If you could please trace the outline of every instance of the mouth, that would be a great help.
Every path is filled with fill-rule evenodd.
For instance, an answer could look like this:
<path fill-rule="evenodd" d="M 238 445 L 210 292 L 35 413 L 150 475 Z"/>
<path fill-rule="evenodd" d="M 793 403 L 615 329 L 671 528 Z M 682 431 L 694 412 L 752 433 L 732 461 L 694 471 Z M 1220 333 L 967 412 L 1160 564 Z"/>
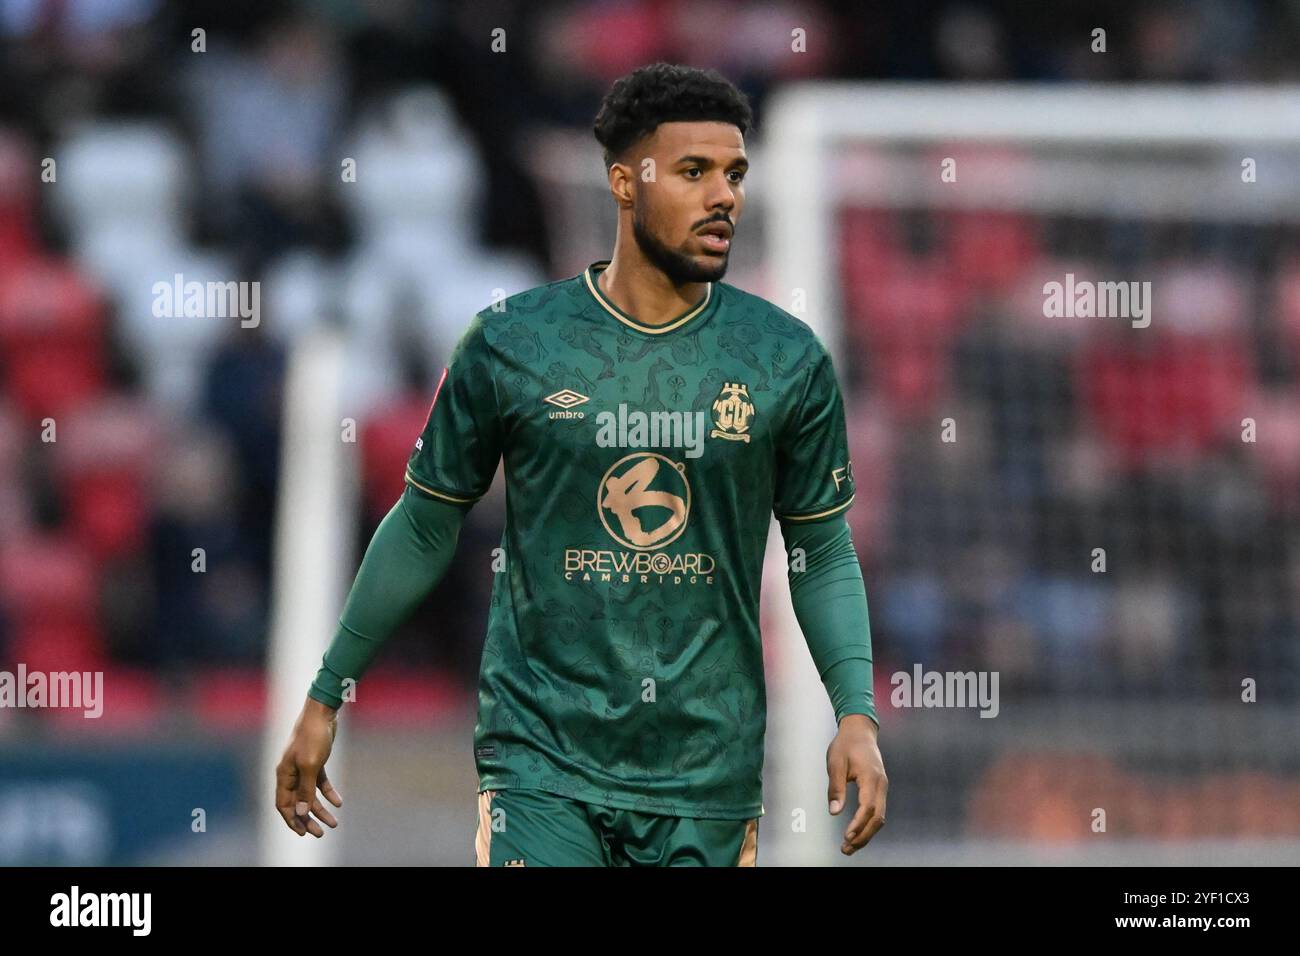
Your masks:
<path fill-rule="evenodd" d="M 729 249 L 734 231 L 732 226 L 728 223 L 717 221 L 708 224 L 698 230 L 697 234 L 701 243 L 710 253 L 726 253 Z"/>

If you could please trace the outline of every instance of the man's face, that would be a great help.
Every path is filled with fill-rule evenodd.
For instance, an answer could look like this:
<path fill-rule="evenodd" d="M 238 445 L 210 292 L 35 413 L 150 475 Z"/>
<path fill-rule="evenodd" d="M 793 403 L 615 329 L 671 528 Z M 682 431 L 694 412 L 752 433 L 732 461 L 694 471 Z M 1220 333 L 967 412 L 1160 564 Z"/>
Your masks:
<path fill-rule="evenodd" d="M 736 126 L 721 122 L 664 122 L 634 150 L 630 165 L 636 182 L 633 203 L 633 235 L 644 256 L 677 284 L 720 280 L 726 273 L 733 231 L 744 203 L 743 179 L 748 168 L 741 132 Z M 644 158 L 653 158 L 654 179 L 646 182 Z"/>

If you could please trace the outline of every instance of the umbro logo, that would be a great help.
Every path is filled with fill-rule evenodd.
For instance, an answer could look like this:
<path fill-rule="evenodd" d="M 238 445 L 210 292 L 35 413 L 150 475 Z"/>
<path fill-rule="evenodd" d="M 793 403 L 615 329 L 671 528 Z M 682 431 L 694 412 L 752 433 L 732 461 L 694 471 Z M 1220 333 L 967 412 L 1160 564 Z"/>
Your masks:
<path fill-rule="evenodd" d="M 573 408 L 590 400 L 588 396 L 567 388 L 556 392 L 542 400 L 557 407 L 562 410 L 550 412 L 548 418 L 553 419 L 578 419 L 585 418 L 585 413 L 580 411 L 572 411 Z"/>
<path fill-rule="evenodd" d="M 565 410 L 589 401 L 589 397 L 567 388 L 556 392 L 542 400 Z"/>

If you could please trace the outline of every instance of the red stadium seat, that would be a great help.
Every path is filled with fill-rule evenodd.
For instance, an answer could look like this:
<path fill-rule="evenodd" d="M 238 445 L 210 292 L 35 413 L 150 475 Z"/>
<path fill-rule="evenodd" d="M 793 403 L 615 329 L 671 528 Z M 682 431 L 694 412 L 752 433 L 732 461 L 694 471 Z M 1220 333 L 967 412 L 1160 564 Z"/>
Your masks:
<path fill-rule="evenodd" d="M 1300 260 L 1296 260 L 1287 267 L 1280 271 L 1276 284 L 1276 298 L 1278 323 L 1289 344 L 1294 360 L 1300 361 Z"/>
<path fill-rule="evenodd" d="M 428 417 L 432 396 L 414 395 L 378 411 L 362 425 L 360 437 L 362 462 L 363 496 L 369 515 L 374 519 L 382 518 L 403 492 L 405 466 Z"/>
<path fill-rule="evenodd" d="M 34 199 L 40 186 L 31 172 L 36 162 L 31 142 L 27 137 L 8 130 L 0 130 L 0 283 L 6 275 L 26 269 L 37 254 L 39 239 L 34 220 Z"/>
<path fill-rule="evenodd" d="M 139 551 L 144 545 L 151 504 L 141 477 L 130 471 L 105 471 L 75 478 L 68 486 L 69 520 L 79 539 L 96 559 L 103 560 Z"/>
<path fill-rule="evenodd" d="M 160 445 L 158 426 L 151 409 L 137 399 L 113 394 L 79 407 L 60 423 L 60 440 L 56 446 L 58 479 L 65 489 L 73 532 L 97 560 L 104 560 L 142 549 L 152 506 L 148 479 Z"/>
<path fill-rule="evenodd" d="M 1255 419 L 1257 427 L 1257 447 L 1254 453 L 1267 484 L 1269 494 L 1281 514 L 1297 508 L 1296 488 L 1300 488 L 1300 393 L 1294 388 L 1258 389 L 1247 401 L 1248 415 Z"/>
<path fill-rule="evenodd" d="M 46 613 L 30 618 L 17 618 L 10 647 L 14 661 L 24 663 L 29 671 L 68 671 L 101 670 L 106 662 L 101 634 L 92 605 L 81 610 L 64 613 Z"/>
<path fill-rule="evenodd" d="M 258 730 L 265 719 L 266 699 L 265 675 L 260 668 L 222 668 L 196 672 L 187 698 L 193 712 L 205 727 L 236 731 Z"/>
<path fill-rule="evenodd" d="M 950 350 L 965 308 L 965 298 L 949 264 L 940 260 L 903 260 L 898 268 L 873 280 L 859 283 L 853 297 L 860 309 L 851 315 L 851 340 L 863 350 L 873 385 L 899 414 L 910 417 L 925 414 L 945 390 L 950 366 Z"/>
<path fill-rule="evenodd" d="M 58 419 L 101 393 L 105 387 L 99 348 L 87 344 L 50 342 L 12 349 L 7 356 L 7 391 L 14 404 L 27 420 Z"/>
<path fill-rule="evenodd" d="M 37 670 L 98 669 L 104 664 L 103 641 L 97 618 L 99 582 L 95 566 L 86 553 L 66 533 L 47 533 L 13 541 L 0 551 L 0 599 L 13 630 L 10 648 L 13 659 Z"/>
<path fill-rule="evenodd" d="M 1041 254 L 1034 219 L 1009 213 L 981 212 L 953 212 L 943 219 L 942 241 L 946 248 L 945 259 L 960 282 L 976 291 L 1001 293 L 1010 291 Z"/>
<path fill-rule="evenodd" d="M 84 709 L 62 709 L 49 711 L 49 719 L 67 730 L 82 733 L 106 732 L 116 734 L 127 732 L 155 732 L 168 704 L 166 695 L 157 678 L 143 669 L 111 666 L 102 670 L 100 717 L 87 718 Z"/>
<path fill-rule="evenodd" d="M 628 4 L 613 4 L 574 8 L 557 28 L 562 36 L 566 54 L 573 57 L 573 64 L 602 83 L 606 83 L 632 69 L 661 58 L 671 46 L 663 11 L 655 9 L 652 5 Z"/>
<path fill-rule="evenodd" d="M 92 609 L 96 603 L 99 583 L 95 566 L 82 547 L 66 532 L 45 532 L 7 543 L 0 551 L 0 601 L 9 613 L 18 616 L 38 616 L 47 611 L 62 613 L 81 613 L 79 609 Z"/>
<path fill-rule="evenodd" d="M 1199 455 L 1227 434 L 1238 434 L 1245 400 L 1254 379 L 1247 346 L 1235 336 L 1189 336 L 1152 330 L 1154 334 L 1143 337 L 1141 350 L 1110 336 L 1100 337 L 1080 352 L 1076 372 L 1078 392 L 1092 422 L 1125 466 L 1139 466 L 1155 459 L 1184 458 Z"/>
<path fill-rule="evenodd" d="M 103 305 L 97 290 L 73 267 L 55 259 L 44 258 L 31 261 L 21 270 L 6 274 L 0 284 L 0 348 L 23 342 L 78 339 L 96 340 L 103 330 L 104 318 Z"/>
<path fill-rule="evenodd" d="M 378 668 L 367 674 L 358 688 L 357 700 L 348 706 L 354 709 L 358 720 L 401 726 L 426 726 L 430 723 L 446 719 L 457 719 L 466 707 L 473 707 L 474 695 L 461 686 L 459 682 L 437 670 L 400 671 Z"/>
<path fill-rule="evenodd" d="M 29 420 L 61 415 L 103 390 L 103 307 L 96 290 L 71 267 L 52 259 L 42 259 L 0 278 L 0 356 L 6 367 L 6 386 L 17 407 Z"/>

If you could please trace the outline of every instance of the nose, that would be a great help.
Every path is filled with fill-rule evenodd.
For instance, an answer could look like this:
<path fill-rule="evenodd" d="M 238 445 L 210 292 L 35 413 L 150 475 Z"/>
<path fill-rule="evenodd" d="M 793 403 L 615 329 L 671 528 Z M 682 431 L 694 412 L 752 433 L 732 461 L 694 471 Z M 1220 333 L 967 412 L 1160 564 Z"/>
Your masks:
<path fill-rule="evenodd" d="M 730 213 L 734 208 L 736 204 L 735 184 L 731 183 L 723 172 L 713 180 L 713 186 L 708 196 L 707 208 L 712 212 L 722 211 Z"/>

